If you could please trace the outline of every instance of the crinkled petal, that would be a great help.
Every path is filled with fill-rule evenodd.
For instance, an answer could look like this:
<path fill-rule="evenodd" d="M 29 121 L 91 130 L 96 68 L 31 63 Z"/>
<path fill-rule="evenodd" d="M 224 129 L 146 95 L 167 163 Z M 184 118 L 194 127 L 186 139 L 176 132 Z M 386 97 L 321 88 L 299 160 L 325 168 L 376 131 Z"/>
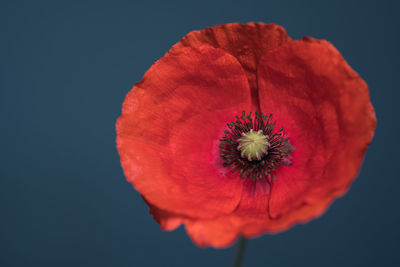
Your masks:
<path fill-rule="evenodd" d="M 163 210 L 160 209 L 150 203 L 142 196 L 144 200 L 148 205 L 150 209 L 149 213 L 153 216 L 154 220 L 160 225 L 161 229 L 165 230 L 166 231 L 170 231 L 174 230 L 180 226 L 183 222 L 186 217 L 175 213 Z"/>
<path fill-rule="evenodd" d="M 126 177 L 145 198 L 150 203 L 164 210 L 201 218 L 208 218 L 233 211 L 238 205 L 242 190 L 242 180 L 225 169 L 218 155 L 218 141 L 222 136 L 227 123 L 243 110 L 249 110 L 251 103 L 247 79 L 239 62 L 232 56 L 220 49 L 209 46 L 178 48 L 168 53 L 151 67 L 141 82 L 136 84 L 124 101 L 122 114 L 117 123 L 117 145 Z"/>
<path fill-rule="evenodd" d="M 287 219 L 297 209 L 310 214 L 303 216 L 297 212 L 298 221 L 317 216 L 325 209 L 303 207 L 323 204 L 324 208 L 336 197 L 345 192 L 357 174 L 367 147 L 371 141 L 376 124 L 375 114 L 369 99 L 367 84 L 352 70 L 336 49 L 329 42 L 306 38 L 300 41 L 294 41 L 280 47 L 266 54 L 259 63 L 258 72 L 260 101 L 263 113 L 272 113 L 279 124 L 283 126 L 291 143 L 296 149 L 292 154 L 292 164 L 288 166 L 282 166 L 276 173 L 277 179 L 273 182 L 269 204 L 270 215 L 277 220 L 296 220 L 296 218 Z"/>
<path fill-rule="evenodd" d="M 198 31 L 194 31 L 185 36 L 181 41 L 171 48 L 171 51 L 185 47 L 194 47 L 205 44 L 222 49 L 236 58 L 242 66 L 248 79 L 251 90 L 253 105 L 259 108 L 257 88 L 257 78 L 256 74 L 258 61 L 263 56 L 270 50 L 280 46 L 285 43 L 292 40 L 286 33 L 285 29 L 280 26 L 274 24 L 254 23 L 240 24 L 242 23 L 231 23 L 217 26 Z"/>

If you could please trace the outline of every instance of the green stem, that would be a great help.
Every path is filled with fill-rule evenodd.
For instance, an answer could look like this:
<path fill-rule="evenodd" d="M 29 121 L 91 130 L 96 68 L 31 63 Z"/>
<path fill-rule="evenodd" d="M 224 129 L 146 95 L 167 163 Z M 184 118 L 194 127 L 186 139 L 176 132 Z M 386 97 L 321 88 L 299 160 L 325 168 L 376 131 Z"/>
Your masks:
<path fill-rule="evenodd" d="M 234 264 L 233 266 L 236 267 L 240 267 L 242 266 L 242 262 L 245 250 L 246 243 L 247 239 L 245 237 L 241 236 L 239 242 L 238 247 L 236 253 Z"/>

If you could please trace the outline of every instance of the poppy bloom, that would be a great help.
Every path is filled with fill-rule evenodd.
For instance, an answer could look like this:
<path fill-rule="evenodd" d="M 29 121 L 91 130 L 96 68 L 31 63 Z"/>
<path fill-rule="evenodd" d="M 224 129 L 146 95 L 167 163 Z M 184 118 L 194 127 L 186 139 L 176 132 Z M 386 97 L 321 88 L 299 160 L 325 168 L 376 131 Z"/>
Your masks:
<path fill-rule="evenodd" d="M 243 24 L 233 23 L 191 32 L 175 45 L 147 71 L 142 80 L 126 96 L 120 117 L 117 122 L 117 146 L 126 178 L 140 193 L 150 208 L 151 213 L 163 230 L 172 230 L 184 223 L 188 234 L 198 246 L 224 247 L 232 244 L 238 236 L 253 237 L 265 233 L 274 233 L 285 230 L 298 223 L 304 223 L 322 214 L 334 199 L 344 194 L 357 175 L 366 150 L 373 137 L 376 121 L 366 84 L 329 42 L 306 37 L 301 40 L 292 40 L 282 27 L 272 24 L 255 23 Z"/>

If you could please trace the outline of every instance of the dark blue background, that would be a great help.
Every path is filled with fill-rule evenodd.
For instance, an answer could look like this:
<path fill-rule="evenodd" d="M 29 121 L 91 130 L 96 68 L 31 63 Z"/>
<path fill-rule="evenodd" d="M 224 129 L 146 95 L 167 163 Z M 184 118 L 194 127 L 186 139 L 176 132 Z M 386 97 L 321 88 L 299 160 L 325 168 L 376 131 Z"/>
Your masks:
<path fill-rule="evenodd" d="M 224 23 L 258 21 L 278 23 L 284 27 L 295 40 L 305 35 L 329 40 L 338 48 L 349 63 L 369 84 L 372 101 L 376 109 L 378 120 L 376 135 L 368 151 L 360 175 L 347 195 L 334 203 L 323 217 L 278 235 L 266 235 L 249 242 L 244 266 L 399 266 L 400 217 L 399 210 L 399 104 L 399 7 L 393 1 L 214 1 L 136 1 L 1 1 L 0 6 L 0 89 L 0 176 L 0 266 L 230 266 L 235 247 L 222 250 L 196 248 L 182 229 L 163 233 L 148 213 L 148 209 L 136 191 L 125 181 L 115 146 L 115 122 L 120 113 L 124 96 L 152 64 L 183 36 L 193 30 Z"/>

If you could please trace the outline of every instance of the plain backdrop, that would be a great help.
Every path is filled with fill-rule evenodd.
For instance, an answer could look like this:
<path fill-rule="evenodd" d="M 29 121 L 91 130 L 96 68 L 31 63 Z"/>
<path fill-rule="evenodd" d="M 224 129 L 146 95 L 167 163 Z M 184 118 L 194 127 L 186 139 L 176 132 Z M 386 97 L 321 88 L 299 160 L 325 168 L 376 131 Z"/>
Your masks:
<path fill-rule="evenodd" d="M 394 1 L 239 1 L 233 0 L 170 1 L 0 1 L 0 266 L 231 266 L 236 247 L 221 250 L 196 248 L 182 227 L 173 232 L 163 232 L 148 213 L 148 207 L 124 177 L 115 145 L 115 122 L 120 113 L 123 99 L 134 83 L 140 80 L 147 69 L 188 32 L 223 23 L 260 21 L 282 25 L 293 39 L 309 36 L 328 40 L 334 44 L 348 62 L 369 83 L 371 98 L 379 120 L 376 135 L 367 153 L 359 176 L 346 196 L 335 201 L 322 217 L 304 225 L 300 225 L 278 235 L 266 235 L 249 241 L 245 257 L 245 266 L 400 266 L 399 242 L 400 238 L 399 190 L 400 186 L 399 137 L 399 5 Z"/>

